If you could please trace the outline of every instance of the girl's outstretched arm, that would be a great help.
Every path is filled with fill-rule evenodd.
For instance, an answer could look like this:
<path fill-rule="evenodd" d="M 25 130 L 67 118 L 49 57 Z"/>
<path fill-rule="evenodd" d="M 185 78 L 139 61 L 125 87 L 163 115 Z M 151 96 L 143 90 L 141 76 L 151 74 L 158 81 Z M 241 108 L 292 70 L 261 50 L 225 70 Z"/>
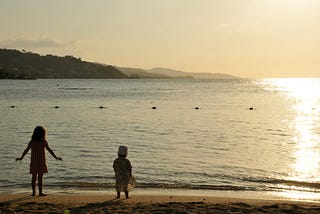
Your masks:
<path fill-rule="evenodd" d="M 22 161 L 22 160 L 26 154 L 27 154 L 31 147 L 31 141 L 30 141 L 27 147 L 24 151 L 20 158 L 16 158 L 16 161 Z"/>
<path fill-rule="evenodd" d="M 57 160 L 61 160 L 62 162 L 62 158 L 61 157 L 57 157 L 53 151 L 49 146 L 47 142 L 45 142 L 45 146 L 49 153 Z"/>

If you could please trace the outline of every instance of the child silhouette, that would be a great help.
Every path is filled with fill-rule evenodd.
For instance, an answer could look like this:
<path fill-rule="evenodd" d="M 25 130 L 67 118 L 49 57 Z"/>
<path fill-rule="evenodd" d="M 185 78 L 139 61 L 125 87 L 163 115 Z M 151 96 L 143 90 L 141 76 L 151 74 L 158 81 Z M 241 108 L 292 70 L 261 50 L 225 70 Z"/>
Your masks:
<path fill-rule="evenodd" d="M 119 199 L 121 191 L 125 192 L 126 198 L 129 198 L 129 194 L 128 187 L 129 183 L 132 178 L 132 167 L 130 161 L 126 158 L 128 153 L 128 148 L 125 146 L 120 146 L 118 150 L 118 158 L 114 160 L 113 165 L 114 170 L 115 174 L 116 184 L 117 197 L 115 198 Z"/>
<path fill-rule="evenodd" d="M 46 164 L 45 149 L 57 160 L 61 160 L 62 162 L 62 158 L 56 156 L 52 149 L 50 148 L 46 139 L 46 129 L 41 126 L 37 126 L 34 130 L 33 134 L 29 143 L 27 147 L 20 158 L 16 158 L 17 161 L 21 161 L 31 148 L 31 151 L 30 174 L 32 174 L 32 179 L 31 183 L 32 189 L 32 196 L 35 196 L 36 192 L 36 181 L 38 177 L 39 196 L 46 196 L 46 194 L 42 192 L 43 182 L 43 174 L 48 172 L 47 166 Z"/>

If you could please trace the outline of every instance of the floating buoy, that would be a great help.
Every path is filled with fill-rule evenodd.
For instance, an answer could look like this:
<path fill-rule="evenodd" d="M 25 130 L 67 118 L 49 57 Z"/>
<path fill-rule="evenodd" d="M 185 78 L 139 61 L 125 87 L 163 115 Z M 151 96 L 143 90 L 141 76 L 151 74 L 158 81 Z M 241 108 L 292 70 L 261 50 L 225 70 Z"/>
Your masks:
<path fill-rule="evenodd" d="M 254 108 L 252 107 L 250 107 L 249 110 L 254 110 Z"/>
<path fill-rule="evenodd" d="M 14 104 L 13 106 L 12 104 L 11 108 L 15 108 Z"/>
<path fill-rule="evenodd" d="M 152 109 L 156 109 L 155 105 L 154 107 L 153 105 Z"/>
<path fill-rule="evenodd" d="M 53 107 L 57 109 L 60 107 L 58 106 Z"/>
<path fill-rule="evenodd" d="M 103 106 L 99 106 L 100 110 L 101 109 L 107 108 Z"/>
<path fill-rule="evenodd" d="M 198 108 L 200 107 L 195 107 L 196 110 L 200 109 Z"/>

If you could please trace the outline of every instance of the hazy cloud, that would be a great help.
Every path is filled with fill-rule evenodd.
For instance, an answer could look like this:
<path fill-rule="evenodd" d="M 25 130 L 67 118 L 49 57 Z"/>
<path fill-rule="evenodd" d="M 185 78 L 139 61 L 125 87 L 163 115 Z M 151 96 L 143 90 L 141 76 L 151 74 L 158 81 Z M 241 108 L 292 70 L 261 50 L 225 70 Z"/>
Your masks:
<path fill-rule="evenodd" d="M 73 41 L 66 42 L 60 41 L 50 38 L 40 38 L 36 39 L 22 38 L 17 38 L 15 39 L 11 39 L 0 41 L 1 46 L 8 48 L 38 48 L 60 48 L 73 47 L 75 44 L 75 42 Z"/>
<path fill-rule="evenodd" d="M 248 28 L 256 26 L 252 23 L 223 23 L 219 25 L 221 26 L 219 27 L 228 28 Z"/>

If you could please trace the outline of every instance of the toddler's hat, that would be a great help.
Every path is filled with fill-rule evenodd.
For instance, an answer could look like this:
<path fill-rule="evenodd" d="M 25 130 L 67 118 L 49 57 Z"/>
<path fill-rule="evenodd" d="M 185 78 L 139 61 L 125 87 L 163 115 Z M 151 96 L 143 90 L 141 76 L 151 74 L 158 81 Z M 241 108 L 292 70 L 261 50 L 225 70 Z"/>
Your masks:
<path fill-rule="evenodd" d="M 125 146 L 119 146 L 118 153 L 118 155 L 127 155 L 128 153 L 128 148 Z"/>

